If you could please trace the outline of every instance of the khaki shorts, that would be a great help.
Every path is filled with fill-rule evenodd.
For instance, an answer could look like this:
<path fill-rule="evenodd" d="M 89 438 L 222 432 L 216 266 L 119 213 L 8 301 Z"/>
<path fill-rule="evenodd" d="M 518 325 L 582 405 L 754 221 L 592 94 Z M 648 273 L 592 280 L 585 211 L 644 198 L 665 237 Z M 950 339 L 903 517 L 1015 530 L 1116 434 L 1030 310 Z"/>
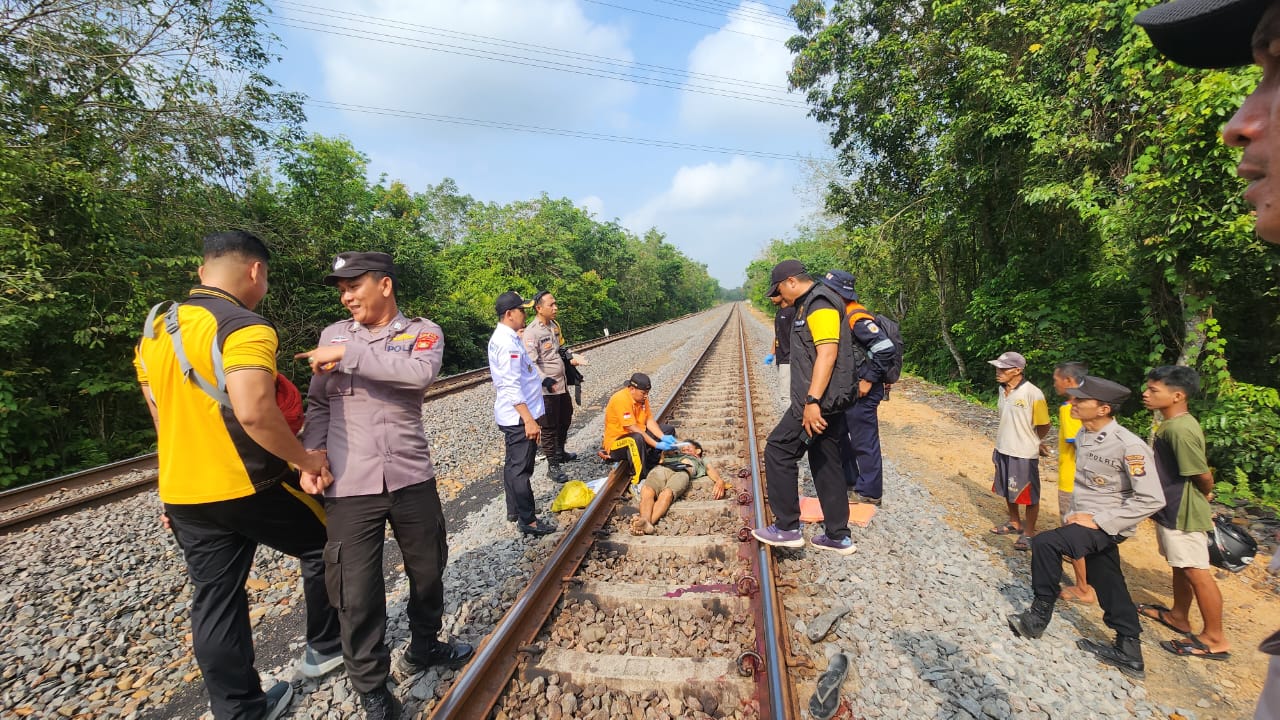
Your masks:
<path fill-rule="evenodd" d="M 672 470 L 664 466 L 660 465 L 651 469 L 644 481 L 644 486 L 651 488 L 655 494 L 660 494 L 664 489 L 670 490 L 677 499 L 683 496 L 690 488 L 691 480 L 687 472 Z"/>
<path fill-rule="evenodd" d="M 1207 532 L 1203 531 L 1184 531 L 1166 528 L 1158 524 L 1156 525 L 1158 546 L 1162 555 L 1166 557 L 1169 565 L 1174 568 L 1210 569 Z"/>

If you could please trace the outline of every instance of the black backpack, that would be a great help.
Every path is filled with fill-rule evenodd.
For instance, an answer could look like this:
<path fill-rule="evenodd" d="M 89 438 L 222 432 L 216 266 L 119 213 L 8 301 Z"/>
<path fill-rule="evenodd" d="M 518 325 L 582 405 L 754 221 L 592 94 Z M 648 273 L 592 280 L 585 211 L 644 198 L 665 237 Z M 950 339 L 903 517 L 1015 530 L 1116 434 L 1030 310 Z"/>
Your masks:
<path fill-rule="evenodd" d="M 857 312 L 851 317 L 861 319 L 860 316 L 868 317 L 874 321 L 893 344 L 894 348 L 893 356 L 885 373 L 883 380 L 885 384 L 897 383 L 900 378 L 903 365 L 904 345 L 899 326 L 897 322 L 880 313 L 873 313 L 868 309 L 866 312 Z M 865 358 L 865 350 L 855 341 L 855 347 L 858 352 L 858 363 L 860 367 Z"/>

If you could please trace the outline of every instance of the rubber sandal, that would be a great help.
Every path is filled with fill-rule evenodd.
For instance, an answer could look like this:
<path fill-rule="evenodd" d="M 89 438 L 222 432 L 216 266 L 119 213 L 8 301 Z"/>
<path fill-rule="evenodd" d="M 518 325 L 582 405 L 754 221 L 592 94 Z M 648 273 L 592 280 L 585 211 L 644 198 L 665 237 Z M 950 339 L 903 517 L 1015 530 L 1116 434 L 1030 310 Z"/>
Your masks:
<path fill-rule="evenodd" d="M 1021 534 L 1021 528 L 1016 526 L 1010 521 L 1005 523 L 1002 525 L 991 528 L 990 533 L 997 535 Z"/>
<path fill-rule="evenodd" d="M 1190 629 L 1184 630 L 1178 628 L 1174 626 L 1165 619 L 1166 613 L 1171 613 L 1171 609 L 1159 604 L 1138 604 L 1136 607 L 1139 615 L 1146 618 L 1157 622 L 1169 629 L 1181 635 L 1190 635 Z M 1148 610 L 1154 611 L 1154 614 L 1147 613 Z"/>
<path fill-rule="evenodd" d="M 1016 542 L 1014 543 L 1013 548 L 1020 551 L 1028 551 L 1031 547 L 1031 537 L 1024 535 L 1020 535 Z"/>
<path fill-rule="evenodd" d="M 1211 660 L 1224 661 L 1231 657 L 1231 653 L 1227 651 L 1219 652 L 1214 652 L 1193 634 L 1187 634 L 1184 638 L 1159 642 L 1161 647 L 1172 654 L 1184 657 L 1194 657 Z"/>
<path fill-rule="evenodd" d="M 810 700 L 808 709 L 813 718 L 817 720 L 828 720 L 834 716 L 840 705 L 840 699 L 839 690 L 847 675 L 849 667 L 848 657 L 843 653 L 837 653 L 830 659 L 828 668 L 818 680 L 816 689 Z"/>

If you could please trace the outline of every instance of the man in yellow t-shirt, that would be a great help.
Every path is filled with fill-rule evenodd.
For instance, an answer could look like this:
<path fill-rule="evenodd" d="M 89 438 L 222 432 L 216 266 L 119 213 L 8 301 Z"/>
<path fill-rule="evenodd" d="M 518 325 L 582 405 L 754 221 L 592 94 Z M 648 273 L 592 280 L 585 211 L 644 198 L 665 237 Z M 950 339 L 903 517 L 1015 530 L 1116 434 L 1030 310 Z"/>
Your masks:
<path fill-rule="evenodd" d="M 1064 518 L 1071 514 L 1074 495 L 1075 457 L 1075 439 L 1082 427 L 1081 421 L 1071 415 L 1071 403 L 1065 400 L 1059 408 L 1058 449 L 1058 497 L 1060 514 Z M 1085 560 L 1081 558 L 1072 558 L 1071 562 L 1076 584 L 1064 588 L 1060 593 L 1060 598 L 1091 604 L 1097 602 L 1096 592 L 1088 583 Z M 1056 364 L 1053 375 L 1054 390 L 1060 397 L 1067 398 L 1067 389 L 1077 387 L 1088 373 L 1088 365 L 1082 362 L 1070 361 Z"/>
<path fill-rule="evenodd" d="M 239 231 L 211 234 L 203 240 L 203 262 L 198 271 L 201 282 L 169 317 L 156 315 L 135 350 L 135 370 L 158 433 L 159 492 L 171 530 L 183 552 L 193 587 L 191 618 L 194 650 L 216 720 L 251 718 L 273 720 L 285 711 L 293 694 L 289 682 L 278 682 L 264 693 L 256 672 L 246 582 L 259 543 L 300 559 L 306 605 L 306 646 L 299 671 L 314 679 L 343 667 L 338 616 L 328 602 L 324 581 L 324 509 L 299 488 L 298 470 L 329 474 L 324 451 L 306 451 L 288 425 L 276 401 L 276 332 L 269 322 L 251 311 L 266 294 L 269 253 L 260 238 Z"/>

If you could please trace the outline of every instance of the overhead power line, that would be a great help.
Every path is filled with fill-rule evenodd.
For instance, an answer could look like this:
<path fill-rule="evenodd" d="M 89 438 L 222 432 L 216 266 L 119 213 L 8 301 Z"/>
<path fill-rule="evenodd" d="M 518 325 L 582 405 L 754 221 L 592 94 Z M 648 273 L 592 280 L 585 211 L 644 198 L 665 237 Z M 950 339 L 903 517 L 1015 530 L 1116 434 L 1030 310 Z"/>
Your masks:
<path fill-rule="evenodd" d="M 480 49 L 365 30 L 340 27 L 298 18 L 291 18 L 295 24 L 273 20 L 272 25 L 307 31 L 317 32 L 390 45 L 396 45 L 558 71 L 574 74 L 628 82 L 771 105 L 796 108 L 807 108 L 805 102 L 776 95 L 772 96 L 751 92 L 658 78 L 630 75 L 622 72 L 489 50 Z"/>
<path fill-rule="evenodd" d="M 323 100 L 307 99 L 304 104 L 314 107 L 390 117 L 420 120 L 457 125 L 562 137 L 672 149 L 732 155 L 793 162 L 804 161 L 800 155 L 775 152 L 712 146 L 659 139 L 622 136 L 585 131 L 520 124 L 506 121 L 487 120 L 421 112 L 401 109 L 374 107 Z"/>
<path fill-rule="evenodd" d="M 724 84 L 784 92 L 789 91 L 786 86 L 726 76 L 695 72 L 682 69 L 633 61 L 496 37 L 477 34 L 395 19 L 368 15 L 318 6 L 293 0 L 276 0 L 276 5 L 342 20 L 352 20 L 388 28 L 413 30 L 428 35 L 433 35 L 485 45 L 490 44 L 508 48 L 541 52 L 555 56 L 582 60 L 588 62 L 632 69 L 650 70 L 659 73 L 700 79 Z"/>
<path fill-rule="evenodd" d="M 774 37 L 745 32 L 719 26 L 661 14 L 615 4 L 598 0 L 585 0 L 586 2 L 634 13 L 646 15 L 672 21 L 750 37 L 772 41 L 781 44 L 785 44 L 785 40 Z"/>
<path fill-rule="evenodd" d="M 695 0 L 653 0 L 656 2 L 718 16 L 737 16 L 744 19 L 759 23 L 768 28 L 795 31 L 795 24 L 787 18 L 751 8 L 745 8 L 729 3 L 699 2 Z"/>

